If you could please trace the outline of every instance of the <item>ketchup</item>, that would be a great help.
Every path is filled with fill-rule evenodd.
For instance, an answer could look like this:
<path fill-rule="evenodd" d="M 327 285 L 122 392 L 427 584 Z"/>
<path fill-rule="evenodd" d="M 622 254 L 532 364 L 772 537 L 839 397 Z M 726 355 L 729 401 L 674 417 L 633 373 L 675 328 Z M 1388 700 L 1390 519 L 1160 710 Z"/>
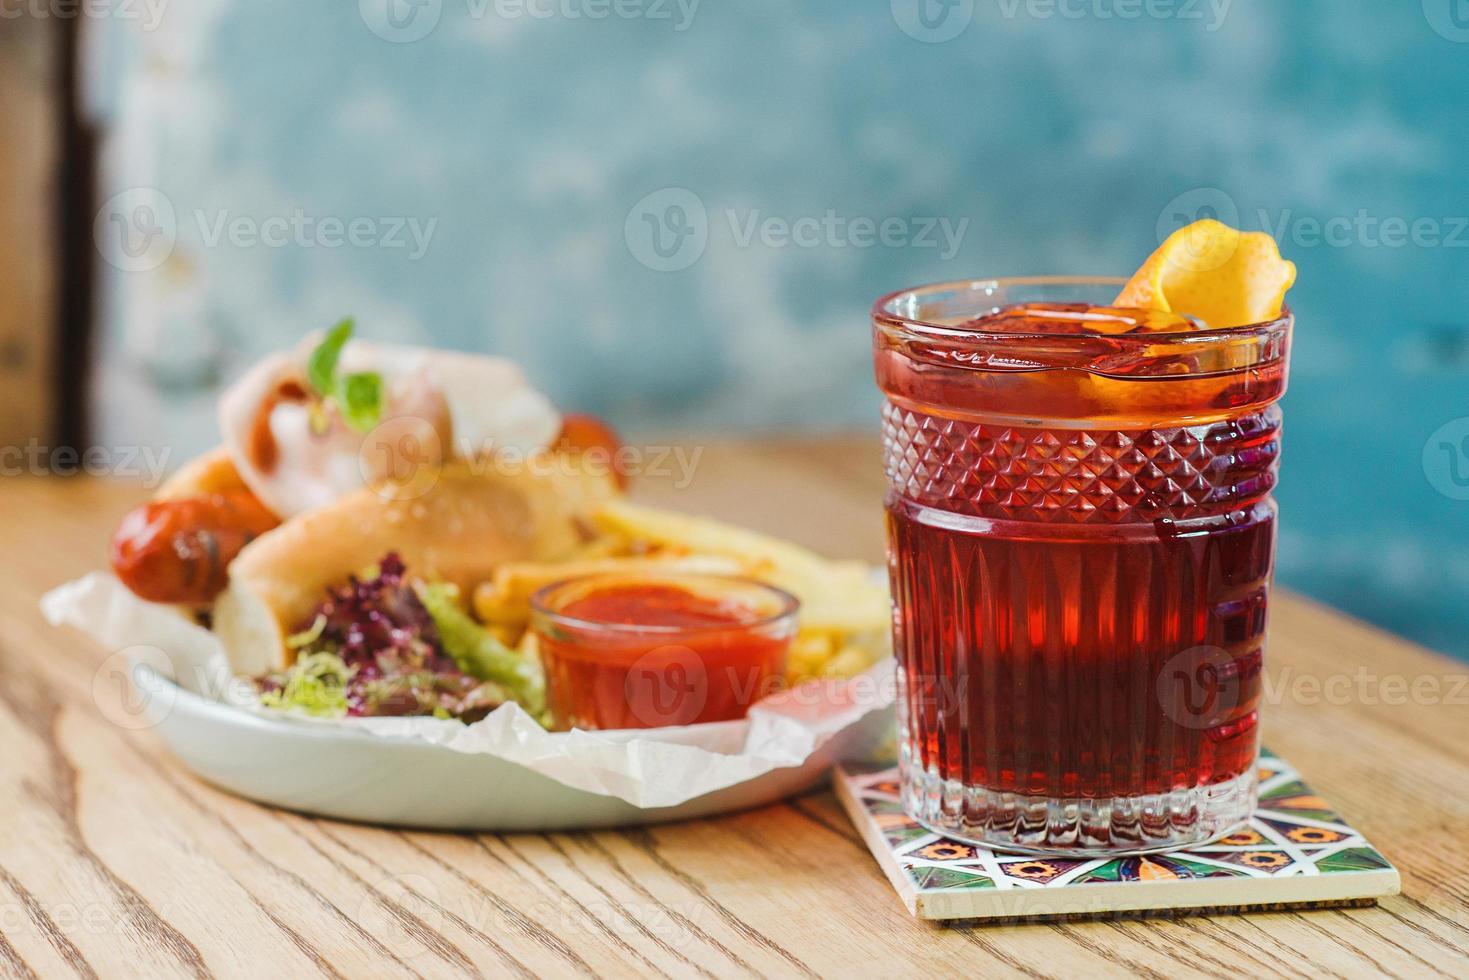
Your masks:
<path fill-rule="evenodd" d="M 308 400 L 308 394 L 299 382 L 289 379 L 282 381 L 261 403 L 252 422 L 247 443 L 247 456 L 262 472 L 268 474 L 274 470 L 279 457 L 279 448 L 270 425 L 272 413 L 277 406 L 284 403 L 300 403 Z"/>
<path fill-rule="evenodd" d="M 735 627 L 751 618 L 752 611 L 743 606 L 698 595 L 681 587 L 659 584 L 642 584 L 623 586 L 594 592 L 572 601 L 560 609 L 561 615 L 567 618 L 609 624 L 688 629 L 725 628 Z"/>
<path fill-rule="evenodd" d="M 575 582 L 553 587 L 538 597 L 536 624 L 539 648 L 547 673 L 548 701 L 558 727 L 592 729 L 645 728 L 731 720 L 743 717 L 752 704 L 778 689 L 783 679 L 785 658 L 794 634 L 794 601 L 772 590 L 760 594 L 769 610 L 746 601 L 746 597 L 708 589 L 698 591 L 670 582 L 633 579 L 589 587 Z M 739 582 L 740 590 L 766 589 L 753 583 Z"/>

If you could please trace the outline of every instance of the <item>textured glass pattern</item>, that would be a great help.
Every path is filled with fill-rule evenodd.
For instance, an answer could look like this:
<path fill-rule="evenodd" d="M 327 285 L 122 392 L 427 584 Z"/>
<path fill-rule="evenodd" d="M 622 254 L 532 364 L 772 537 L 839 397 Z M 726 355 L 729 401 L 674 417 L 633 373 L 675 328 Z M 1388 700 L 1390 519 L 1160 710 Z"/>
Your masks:
<path fill-rule="evenodd" d="M 1276 408 L 1205 426 L 1129 431 L 1095 431 L 994 425 L 930 415 L 886 402 L 883 411 L 885 466 L 893 491 L 913 502 L 978 516 L 1066 523 L 1121 523 L 1191 518 L 1240 506 L 1268 494 L 1275 484 L 1281 416 Z"/>

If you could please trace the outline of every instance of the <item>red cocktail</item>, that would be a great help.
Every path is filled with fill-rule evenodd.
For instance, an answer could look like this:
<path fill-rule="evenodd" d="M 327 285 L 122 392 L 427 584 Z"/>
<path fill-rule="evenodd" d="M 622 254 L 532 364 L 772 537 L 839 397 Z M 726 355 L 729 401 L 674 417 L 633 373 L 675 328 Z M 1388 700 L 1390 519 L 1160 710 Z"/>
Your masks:
<path fill-rule="evenodd" d="M 1205 331 L 1169 314 L 1105 308 L 1121 280 L 1026 279 L 929 286 L 885 297 L 874 308 L 876 374 L 883 391 L 895 648 L 902 668 L 899 727 L 905 806 L 917 820 L 950 835 L 1019 850 L 1107 853 L 1169 848 L 1217 836 L 1247 817 L 1254 801 L 1262 645 L 1273 555 L 1275 482 L 1291 316 L 1247 327 Z"/>

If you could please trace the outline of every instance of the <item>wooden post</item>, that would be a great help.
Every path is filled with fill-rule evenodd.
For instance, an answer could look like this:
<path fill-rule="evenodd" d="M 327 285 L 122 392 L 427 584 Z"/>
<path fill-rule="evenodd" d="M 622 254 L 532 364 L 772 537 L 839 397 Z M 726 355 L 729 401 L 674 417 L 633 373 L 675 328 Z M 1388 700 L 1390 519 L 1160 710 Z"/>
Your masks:
<path fill-rule="evenodd" d="M 58 18 L 23 16 L 6 19 L 0 32 L 0 446 L 24 445 L 33 438 L 44 444 L 55 437 L 57 393 L 53 386 L 57 324 L 57 248 L 59 224 L 57 185 L 61 86 L 59 77 L 57 32 L 63 29 Z"/>

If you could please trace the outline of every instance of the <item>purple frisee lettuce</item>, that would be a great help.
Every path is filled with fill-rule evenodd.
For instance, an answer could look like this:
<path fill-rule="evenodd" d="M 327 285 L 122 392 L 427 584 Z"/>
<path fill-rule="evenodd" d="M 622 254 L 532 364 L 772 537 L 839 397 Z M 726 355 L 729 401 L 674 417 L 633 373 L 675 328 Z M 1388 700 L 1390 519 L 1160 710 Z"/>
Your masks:
<path fill-rule="evenodd" d="M 257 679 L 262 704 L 324 717 L 426 715 L 474 722 L 507 700 L 516 700 L 537 716 L 544 707 L 543 683 L 538 666 L 496 640 L 459 608 L 452 587 L 411 582 L 399 556 L 392 552 L 382 559 L 374 577 L 356 578 L 332 589 L 288 643 L 298 652 L 292 668 Z"/>

